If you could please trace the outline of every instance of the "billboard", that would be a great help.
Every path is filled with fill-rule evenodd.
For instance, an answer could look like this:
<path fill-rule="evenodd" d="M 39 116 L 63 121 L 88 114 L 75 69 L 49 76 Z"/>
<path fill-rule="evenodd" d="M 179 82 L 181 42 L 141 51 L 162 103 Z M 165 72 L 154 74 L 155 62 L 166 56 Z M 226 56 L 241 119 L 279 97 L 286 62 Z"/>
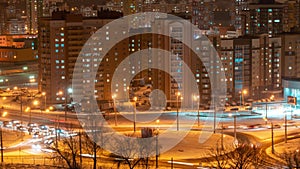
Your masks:
<path fill-rule="evenodd" d="M 292 96 L 287 96 L 287 103 L 291 105 L 296 105 L 297 103 L 297 98 Z"/>

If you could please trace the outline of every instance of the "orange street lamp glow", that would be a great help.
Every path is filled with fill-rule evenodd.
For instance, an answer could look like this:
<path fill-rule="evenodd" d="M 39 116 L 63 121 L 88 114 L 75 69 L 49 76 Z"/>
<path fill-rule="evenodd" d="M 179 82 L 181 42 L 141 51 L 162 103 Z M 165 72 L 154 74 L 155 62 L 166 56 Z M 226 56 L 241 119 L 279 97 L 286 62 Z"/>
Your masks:
<path fill-rule="evenodd" d="M 6 112 L 3 112 L 2 117 L 6 117 L 8 113 L 9 112 L 4 111 Z"/>
<path fill-rule="evenodd" d="M 30 107 L 27 107 L 25 110 L 25 112 L 29 112 L 30 111 Z"/>
<path fill-rule="evenodd" d="M 37 100 L 34 100 L 33 103 L 33 105 L 37 106 L 39 103 Z"/>

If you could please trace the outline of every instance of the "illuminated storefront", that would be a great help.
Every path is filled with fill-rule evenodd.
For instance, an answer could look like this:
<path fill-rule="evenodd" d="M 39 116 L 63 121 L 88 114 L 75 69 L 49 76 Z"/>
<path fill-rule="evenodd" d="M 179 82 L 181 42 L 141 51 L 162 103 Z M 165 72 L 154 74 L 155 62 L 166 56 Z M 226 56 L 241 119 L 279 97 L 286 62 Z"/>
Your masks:
<path fill-rule="evenodd" d="M 292 96 L 297 98 L 297 105 L 299 105 L 300 93 L 300 79 L 284 79 L 282 80 L 283 88 L 283 92 L 285 100 L 286 100 L 288 96 Z"/>

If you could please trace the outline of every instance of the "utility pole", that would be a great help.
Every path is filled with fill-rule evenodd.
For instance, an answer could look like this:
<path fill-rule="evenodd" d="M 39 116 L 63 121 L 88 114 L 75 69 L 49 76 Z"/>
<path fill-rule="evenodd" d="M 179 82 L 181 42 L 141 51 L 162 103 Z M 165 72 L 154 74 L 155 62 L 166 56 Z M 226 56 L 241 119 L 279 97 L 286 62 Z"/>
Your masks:
<path fill-rule="evenodd" d="M 285 113 L 285 143 L 287 143 L 287 113 Z"/>
<path fill-rule="evenodd" d="M 273 155 L 275 151 L 274 150 L 274 131 L 272 130 L 274 130 L 273 126 L 273 122 L 271 122 L 271 131 L 272 145 L 272 153 Z"/>
<path fill-rule="evenodd" d="M 197 97 L 199 98 L 198 101 L 198 110 L 197 108 L 198 116 L 197 114 L 198 120 L 197 118 L 198 122 L 198 128 L 200 125 L 200 103 L 201 99 L 200 101 L 200 95 Z"/>
<path fill-rule="evenodd" d="M 80 154 L 80 165 L 82 168 L 82 135 L 80 131 L 79 134 L 79 140 Z"/>
<path fill-rule="evenodd" d="M 223 123 L 222 121 L 221 132 L 221 150 L 224 150 L 224 137 L 223 139 L 224 135 L 223 128 Z"/>
<path fill-rule="evenodd" d="M 158 166 L 158 156 L 159 152 L 158 147 L 158 134 L 157 132 L 156 139 L 156 169 L 160 168 Z"/>
<path fill-rule="evenodd" d="M 213 133 L 216 133 L 216 107 L 215 100 L 215 96 L 213 96 L 213 102 L 214 112 L 213 110 L 214 116 L 214 120 L 213 129 Z"/>
<path fill-rule="evenodd" d="M 266 110 L 265 119 L 269 118 L 268 117 L 268 103 L 266 103 L 265 110 Z"/>
<path fill-rule="evenodd" d="M 234 117 L 234 142 L 237 143 L 237 139 L 236 128 L 236 114 Z"/>
<path fill-rule="evenodd" d="M 176 95 L 176 108 L 177 112 L 176 110 L 177 114 L 176 112 L 177 126 L 177 131 L 179 131 L 179 97 L 181 94 L 179 91 Z"/>
<path fill-rule="evenodd" d="M 4 162 L 3 155 L 3 139 L 2 135 L 3 137 L 2 132 L 2 126 L 0 126 L 0 137 L 1 151 L 1 162 L 3 163 Z"/>

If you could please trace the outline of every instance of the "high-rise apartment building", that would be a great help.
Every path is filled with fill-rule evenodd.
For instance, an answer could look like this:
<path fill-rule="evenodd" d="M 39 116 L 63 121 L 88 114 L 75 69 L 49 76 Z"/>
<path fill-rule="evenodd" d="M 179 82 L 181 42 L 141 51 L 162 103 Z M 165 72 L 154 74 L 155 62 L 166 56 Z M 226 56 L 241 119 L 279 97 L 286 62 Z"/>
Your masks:
<path fill-rule="evenodd" d="M 38 32 L 38 18 L 42 16 L 43 12 L 43 0 L 26 0 L 26 8 L 27 18 L 26 25 L 27 23 L 28 32 L 31 34 L 37 34 Z"/>
<path fill-rule="evenodd" d="M 300 78 L 300 35 L 295 33 L 286 33 L 281 35 L 283 40 L 282 53 L 282 76 L 285 78 Z"/>
<path fill-rule="evenodd" d="M 270 37 L 283 32 L 288 32 L 288 18 L 286 14 L 287 9 L 287 5 L 281 3 L 269 2 L 269 1 L 266 3 L 262 2 L 258 3 L 253 3 L 249 5 L 249 11 L 247 19 L 245 25 L 246 30 L 245 31 L 246 34 L 254 35 L 263 34 L 269 34 Z"/>
<path fill-rule="evenodd" d="M 192 23 L 197 26 L 200 30 L 209 30 L 214 24 L 214 15 L 215 1 L 213 0 L 193 0 L 192 3 Z"/>
<path fill-rule="evenodd" d="M 241 30 L 243 28 L 244 20 L 244 11 L 247 11 L 248 9 L 249 1 L 251 0 L 232 0 L 232 9 L 231 7 L 232 13 L 232 22 L 235 27 L 237 30 Z"/>
<path fill-rule="evenodd" d="M 281 89 L 281 50 L 282 42 L 280 37 L 275 37 L 269 38 L 267 34 L 263 35 L 255 36 L 244 36 L 239 38 L 231 39 L 222 39 L 221 42 L 220 56 L 224 66 L 224 70 L 226 75 L 227 89 L 228 99 L 232 98 L 237 101 L 239 100 L 240 96 L 240 92 L 243 90 L 248 90 L 249 95 L 245 96 L 249 98 L 259 99 L 264 97 L 268 97 L 272 94 L 278 94 Z"/>
<path fill-rule="evenodd" d="M 73 75 L 73 71 L 78 55 L 87 39 L 97 30 L 109 22 L 116 18 L 99 19 L 95 18 L 84 19 L 81 15 L 75 15 L 62 11 L 56 12 L 50 17 L 41 18 L 39 28 L 39 63 L 40 67 L 39 78 L 39 90 L 47 93 L 47 103 L 61 103 L 66 99 L 70 100 L 69 92 L 71 92 L 71 80 Z M 90 60 L 86 60 L 86 66 L 93 66 Z M 117 18 L 121 16 L 120 13 Z"/>

